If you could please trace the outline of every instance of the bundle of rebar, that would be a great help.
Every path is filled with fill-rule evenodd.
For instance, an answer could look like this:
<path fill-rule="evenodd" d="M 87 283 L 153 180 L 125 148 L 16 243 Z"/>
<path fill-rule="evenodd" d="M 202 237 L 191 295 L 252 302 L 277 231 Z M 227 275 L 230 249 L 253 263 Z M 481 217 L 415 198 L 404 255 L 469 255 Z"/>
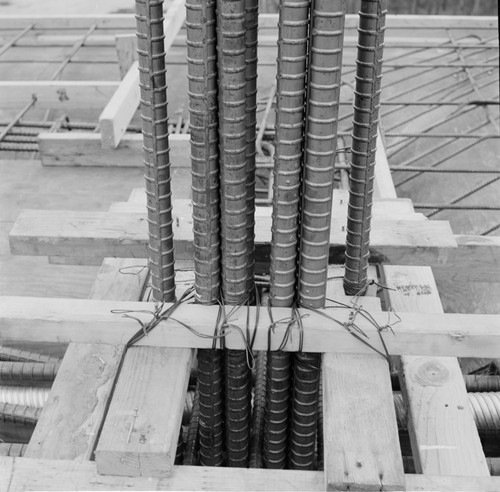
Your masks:
<path fill-rule="evenodd" d="M 255 156 L 257 89 L 257 0 L 187 0 L 187 30 L 196 302 L 207 304 L 221 303 L 221 324 L 225 324 L 226 305 L 243 305 L 255 302 L 254 262 Z M 280 0 L 276 105 L 275 148 L 270 305 L 284 307 L 323 308 L 325 303 L 339 106 L 345 10 L 345 0 Z M 252 382 L 249 351 L 217 349 L 215 340 L 212 350 L 199 350 L 196 411 L 189 423 L 184 463 L 211 466 L 264 466 L 274 468 L 314 469 L 321 458 L 318 424 L 320 396 L 321 355 L 298 352 L 293 356 L 280 351 L 257 355 L 254 412 L 252 420 Z M 155 300 L 173 300 L 175 289 L 174 281 L 168 140 L 168 127 L 161 1 L 136 0 L 141 91 L 141 112 L 143 124 L 152 279 Z M 354 112 L 353 157 L 349 208 L 345 287 L 349 294 L 359 293 L 366 282 L 374 161 L 380 87 L 384 16 L 386 11 L 378 0 L 363 0 L 360 15 L 359 42 Z"/>

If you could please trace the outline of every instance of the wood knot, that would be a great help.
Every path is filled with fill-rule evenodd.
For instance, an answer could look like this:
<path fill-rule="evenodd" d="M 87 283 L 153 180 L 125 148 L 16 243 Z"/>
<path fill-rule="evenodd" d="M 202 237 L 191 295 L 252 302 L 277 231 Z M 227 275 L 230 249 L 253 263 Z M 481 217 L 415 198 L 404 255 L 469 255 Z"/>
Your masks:
<path fill-rule="evenodd" d="M 441 386 L 449 380 L 449 369 L 437 360 L 433 359 L 424 362 L 420 359 L 413 364 L 411 371 L 411 378 L 416 382 L 422 386 Z"/>

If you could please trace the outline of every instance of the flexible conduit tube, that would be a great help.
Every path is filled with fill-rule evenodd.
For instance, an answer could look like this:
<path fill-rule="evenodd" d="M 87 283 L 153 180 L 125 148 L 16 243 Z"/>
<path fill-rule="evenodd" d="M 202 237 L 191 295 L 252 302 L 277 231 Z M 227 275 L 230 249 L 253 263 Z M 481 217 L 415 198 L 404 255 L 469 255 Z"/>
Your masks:
<path fill-rule="evenodd" d="M 311 7 L 311 17 L 306 116 L 304 163 L 304 172 L 303 176 L 298 285 L 298 301 L 301 308 L 323 308 L 325 302 L 330 240 L 330 231 L 338 118 L 345 14 L 345 0 L 313 0 Z M 290 442 L 290 467 L 294 469 L 311 470 L 316 466 L 315 458 L 319 393 L 319 382 L 321 374 L 321 354 L 297 352 L 294 356 L 294 384 L 292 408 Z"/>
<path fill-rule="evenodd" d="M 47 401 L 50 389 L 48 388 L 27 387 L 7 386 L 0 386 L 0 402 L 24 406 L 42 408 L 46 401 Z"/>
<path fill-rule="evenodd" d="M 276 107 L 275 116 L 275 147 L 274 164 L 271 259 L 270 304 L 275 307 L 291 307 L 295 299 L 296 287 L 300 196 L 303 148 L 304 105 L 305 99 L 308 35 L 310 8 L 310 0 L 281 0 L 279 6 Z M 267 392 L 265 413 L 263 458 L 265 467 L 280 469 L 287 465 L 287 454 L 291 383 L 291 354 L 287 352 L 270 351 L 268 355 L 267 370 Z"/>
<path fill-rule="evenodd" d="M 367 284 L 367 277 L 373 193 L 375 159 L 380 101 L 386 8 L 387 0 L 362 0 L 359 16 L 357 64 L 354 97 L 354 112 L 352 142 L 352 161 L 350 177 L 350 188 L 348 208 L 344 288 L 347 295 L 355 295 L 363 291 Z"/>
<path fill-rule="evenodd" d="M 28 445 L 19 443 L 0 443 L 0 456 L 20 457 L 24 456 Z"/>

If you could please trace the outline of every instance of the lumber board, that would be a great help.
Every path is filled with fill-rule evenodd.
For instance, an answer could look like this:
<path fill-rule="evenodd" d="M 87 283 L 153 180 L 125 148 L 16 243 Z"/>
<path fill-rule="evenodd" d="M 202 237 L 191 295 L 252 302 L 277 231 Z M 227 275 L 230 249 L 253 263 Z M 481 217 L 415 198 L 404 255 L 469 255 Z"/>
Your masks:
<path fill-rule="evenodd" d="M 0 484 L 8 485 L 1 492 L 20 492 L 38 490 L 56 491 L 75 490 L 103 491 L 108 490 L 160 490 L 254 491 L 324 491 L 324 472 L 312 471 L 252 469 L 184 466 L 175 466 L 171 477 L 166 478 L 136 477 L 116 477 L 97 474 L 95 462 L 88 461 L 82 462 L 67 460 L 41 460 L 26 458 L 15 458 L 0 456 Z M 434 476 L 429 475 L 405 474 L 406 490 L 417 491 L 451 491 L 497 492 L 500 488 L 500 477 Z"/>
<path fill-rule="evenodd" d="M 5 15 L 0 18 L 0 30 L 22 29 L 34 23 L 38 29 L 82 29 L 87 28 L 96 23 L 99 28 L 116 29 L 126 29 L 135 30 L 136 26 L 135 19 L 132 14 L 110 14 L 98 16 L 90 15 L 48 16 L 40 15 Z M 493 16 L 413 15 L 388 15 L 386 21 L 388 29 L 402 28 L 461 29 L 459 28 L 497 29 L 497 19 Z M 278 14 L 259 14 L 259 29 L 273 28 L 277 26 Z M 358 15 L 348 14 L 346 18 L 346 29 L 357 29 L 358 21 Z"/>
<path fill-rule="evenodd" d="M 329 353 L 323 355 L 324 462 L 326 490 L 403 490 L 405 481 L 394 406 L 388 364 L 384 358 L 378 355 L 360 355 Z"/>
<path fill-rule="evenodd" d="M 100 115 L 99 119 L 101 134 L 101 142 L 103 148 L 115 149 L 119 143 L 138 107 L 140 96 L 138 62 L 134 62 Z"/>
<path fill-rule="evenodd" d="M 171 474 L 175 459 L 177 444 L 191 365 L 192 350 L 151 347 L 132 347 L 127 351 L 95 454 L 98 473 L 109 475 L 163 477 Z"/>
<path fill-rule="evenodd" d="M 323 480 L 323 472 L 285 470 L 277 470 L 207 467 L 175 466 L 172 475 L 166 478 L 138 477 L 116 477 L 97 474 L 95 462 L 77 462 L 65 460 L 56 461 L 15 458 L 9 492 L 22 492 L 30 490 L 181 490 L 246 491 L 289 491 L 322 490 Z M 0 457 L 0 467 L 4 462 L 8 465 L 12 458 Z"/>
<path fill-rule="evenodd" d="M 103 148 L 109 148 L 113 149 L 117 147 L 136 111 L 140 102 L 140 96 L 138 62 L 134 62 L 123 79 L 119 87 L 100 116 L 102 144 Z M 169 6 L 164 19 L 164 49 L 167 54 L 170 47 L 173 43 L 179 30 L 185 21 L 186 12 L 184 0 L 175 0 Z"/>
<path fill-rule="evenodd" d="M 130 301 L 140 300 L 148 277 L 148 263 L 146 259 L 129 259 L 105 258 L 102 264 L 89 295 L 89 299 L 118 300 L 132 300 Z"/>
<path fill-rule="evenodd" d="M 115 35 L 115 42 L 118 62 L 121 78 L 124 78 L 132 65 L 138 58 L 137 51 L 137 36 L 134 34 Z"/>
<path fill-rule="evenodd" d="M 400 449 L 388 364 L 383 358 L 377 355 L 367 355 L 324 353 L 322 360 L 324 432 L 324 456 L 325 490 L 401 490 L 404 486 L 404 473 Z M 344 294 L 343 283 L 344 267 L 336 265 L 328 268 L 327 298 L 334 299 L 348 304 L 353 300 Z M 359 304 L 371 312 L 381 311 L 380 302 L 375 289 L 359 300 Z M 370 266 L 368 272 L 368 279 L 377 279 L 376 267 Z"/>
<path fill-rule="evenodd" d="M 74 166 L 81 167 L 96 166 L 101 167 L 105 166 L 112 167 L 143 167 L 142 142 L 142 134 L 125 134 L 122 138 L 119 145 L 114 149 L 103 149 L 100 135 L 95 133 L 79 132 L 53 133 L 44 132 L 39 134 L 38 141 L 41 162 L 43 166 Z M 169 138 L 170 156 L 172 167 L 190 167 L 190 154 L 185 152 L 189 145 L 189 134 L 171 134 Z"/>
<path fill-rule="evenodd" d="M 489 476 L 489 471 L 471 410 L 468 401 L 467 393 L 462 373 L 457 359 L 448 357 L 435 357 L 429 355 L 421 357 L 402 357 L 401 362 L 402 371 L 400 375 L 403 395 L 408 406 L 410 439 L 417 472 L 432 475 L 440 475 Z M 444 313 L 431 269 L 426 267 L 383 266 L 382 271 L 385 284 L 395 290 L 387 290 L 386 295 L 390 305 L 403 315 L 404 311 L 419 311 L 423 313 Z"/>
<path fill-rule="evenodd" d="M 36 458 L 89 460 L 92 456 L 101 426 L 124 353 L 124 345 L 76 344 L 70 342 L 64 358 L 26 452 L 27 457 Z M 89 296 L 92 299 L 125 300 L 138 301 L 142 293 L 147 277 L 146 260 L 120 259 L 109 258 L 104 260 Z"/>
<path fill-rule="evenodd" d="M 23 210 L 19 216 L 9 235 L 12 254 L 55 256 L 74 256 L 123 257 L 144 258 L 148 256 L 147 245 L 148 240 L 146 214 L 107 212 L 55 211 Z M 398 264 L 444 264 L 452 250 L 457 247 L 448 222 L 444 221 L 426 221 L 401 219 L 389 220 L 375 218 L 372 222 L 371 250 L 372 262 L 388 262 Z M 174 223 L 174 241 L 176 258 L 182 260 L 193 259 L 193 243 L 192 220 L 188 217 L 177 219 Z M 257 250 L 257 260 L 264 261 L 268 258 L 271 235 L 271 217 L 259 217 L 255 230 L 255 239 Z M 345 218 L 333 217 L 330 236 L 331 250 L 331 257 L 344 252 L 346 235 Z"/>
<path fill-rule="evenodd" d="M 37 98 L 35 109 L 52 109 L 67 110 L 76 108 L 95 109 L 103 109 L 119 84 L 113 81 L 0 81 L 0 106 L 3 110 L 12 109 L 20 109 L 30 102 L 33 93 Z"/>
<path fill-rule="evenodd" d="M 0 296 L 0 343 L 15 340 L 58 342 L 125 344 L 141 327 L 136 320 L 121 316 L 123 312 L 134 311 L 133 315 L 145 322 L 151 321 L 152 315 L 148 312 L 154 309 L 154 303 L 69 299 L 33 298 Z M 394 335 L 387 329 L 382 333 L 390 355 L 412 355 L 474 357 L 497 357 L 500 352 L 500 315 L 415 313 L 399 312 L 401 321 L 394 325 Z M 181 348 L 211 348 L 213 335 L 219 310 L 218 306 L 200 306 L 193 304 L 182 304 L 175 312 L 175 318 L 163 321 L 136 345 Z M 301 309 L 307 316 L 301 320 L 305 331 L 303 351 L 372 354 L 372 349 L 361 343 L 345 330 L 343 323 L 349 321 L 350 309 L 327 309 L 324 313 L 334 317 L 339 323 L 333 321 L 316 312 Z M 254 350 L 267 350 L 270 319 L 267 310 L 260 308 L 259 321 L 255 337 Z M 246 308 L 242 307 L 230 316 L 230 321 L 245 331 L 247 324 L 247 309 L 249 309 L 250 326 L 253 326 L 257 308 L 253 307 Z M 366 319 L 359 317 L 358 326 L 365 331 L 374 347 L 383 350 L 377 329 Z M 245 345 L 240 333 L 234 329 L 226 333 L 225 340 L 227 348 L 243 349 Z M 287 326 L 278 326 L 272 337 L 270 350 L 276 350 L 283 338 Z M 289 319 L 291 315 L 291 308 L 273 308 L 274 320 Z M 372 316 L 380 326 L 387 326 L 388 313 L 372 311 Z M 285 351 L 296 351 L 300 342 L 297 335 L 286 344 Z M 193 327 L 200 333 L 210 337 L 202 338 L 174 320 L 180 320 Z M 397 321 L 392 314 L 390 322 Z"/>
<path fill-rule="evenodd" d="M 377 129 L 377 143 L 375 159 L 374 178 L 374 197 L 392 198 L 396 200 L 397 196 L 385 149 L 384 140 L 379 126 Z"/>
<path fill-rule="evenodd" d="M 26 457 L 36 458 L 90 460 L 100 427 L 123 353 L 124 345 L 82 344 L 70 343 L 38 422 L 26 451 Z"/>

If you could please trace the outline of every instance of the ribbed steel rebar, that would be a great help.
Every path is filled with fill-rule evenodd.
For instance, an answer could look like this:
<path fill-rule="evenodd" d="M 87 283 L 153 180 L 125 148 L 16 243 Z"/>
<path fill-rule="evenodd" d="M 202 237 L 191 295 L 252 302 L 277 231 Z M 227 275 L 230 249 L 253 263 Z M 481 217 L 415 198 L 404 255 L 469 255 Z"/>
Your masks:
<path fill-rule="evenodd" d="M 251 293 L 254 288 L 254 268 L 255 260 L 254 256 L 255 190 L 256 148 L 255 144 L 256 138 L 257 83 L 257 72 L 258 16 L 259 0 L 245 0 L 245 42 L 246 48 L 245 55 L 246 71 L 245 69 L 246 85 L 246 185 L 247 189 L 246 204 L 247 222 L 246 220 L 247 243 L 247 266 L 248 292 Z"/>
<path fill-rule="evenodd" d="M 273 193 L 270 304 L 276 307 L 290 307 L 295 300 L 296 288 L 300 191 L 301 185 L 301 168 L 303 152 L 304 110 L 310 4 L 310 0 L 281 0 L 279 6 L 276 106 L 275 119 L 274 195 Z M 291 354 L 283 352 L 268 352 L 267 389 L 264 440 L 264 463 L 267 468 L 284 468 L 287 463 L 287 453 L 291 380 Z"/>
<path fill-rule="evenodd" d="M 9 404 L 25 406 L 42 408 L 46 402 L 48 398 L 50 390 L 49 388 L 18 386 L 0 386 L 0 402 L 11 403 Z"/>
<path fill-rule="evenodd" d="M 10 403 L 0 402 L 0 422 L 8 422 L 25 425 L 35 425 L 38 421 L 42 411 L 41 407 L 21 405 Z"/>
<path fill-rule="evenodd" d="M 11 347 L 4 346 L 0 346 L 0 360 L 4 361 L 21 362 L 45 362 L 49 363 L 58 364 L 61 362 L 61 359 L 57 357 L 41 354 L 36 352 L 32 352 Z"/>
<path fill-rule="evenodd" d="M 174 259 L 172 221 L 171 188 L 168 129 L 166 71 L 165 62 L 163 0 L 135 0 L 136 12 L 141 101 L 141 112 L 149 234 L 149 253 L 153 295 L 155 301 L 175 301 Z"/>
<path fill-rule="evenodd" d="M 238 304 L 244 301 L 248 295 L 248 267 L 249 257 L 247 235 L 247 161 L 246 157 L 247 129 L 246 30 L 246 17 L 245 0 L 217 0 L 217 38 L 219 93 L 219 140 L 221 183 L 221 206 L 222 288 L 224 301 L 230 304 Z M 225 374 L 226 404 L 225 409 L 227 464 L 231 466 L 245 467 L 248 465 L 249 449 L 251 394 L 251 376 L 244 351 L 226 350 L 225 355 Z"/>
<path fill-rule="evenodd" d="M 369 240 L 371 224 L 371 215 L 373 195 L 374 171 L 380 101 L 386 8 L 387 0 L 362 0 L 359 17 L 357 64 L 354 98 L 354 112 L 352 142 L 352 164 L 350 176 L 350 188 L 348 210 L 345 269 L 344 288 L 347 294 L 354 295 L 364 289 L 367 283 L 367 275 L 369 252 Z"/>
<path fill-rule="evenodd" d="M 323 308 L 325 301 L 330 238 L 330 230 L 334 173 L 334 164 L 336 149 L 345 12 L 345 0 L 312 0 L 308 77 L 308 93 L 306 105 L 306 117 L 304 167 L 302 190 L 298 290 L 298 299 L 300 307 Z M 315 456 L 321 363 L 321 354 L 296 353 L 294 359 L 294 391 L 292 408 L 290 450 L 290 467 L 296 469 L 312 469 L 315 465 Z"/>
<path fill-rule="evenodd" d="M 11 381 L 53 381 L 61 364 L 37 362 L 20 362 L 2 361 L 0 364 L 0 382 Z"/>
<path fill-rule="evenodd" d="M 196 299 L 202 303 L 212 303 L 219 298 L 220 284 L 219 175 L 218 150 L 217 81 L 216 25 L 215 0 L 187 0 L 186 5 L 186 28 L 187 32 L 190 128 L 193 218 L 195 274 Z"/>
<path fill-rule="evenodd" d="M 186 23 L 187 33 L 190 124 L 192 179 L 193 224 L 195 257 L 195 278 L 196 298 L 198 302 L 208 304 L 216 302 L 220 294 L 220 244 L 218 120 L 216 5 L 215 0 L 187 0 L 186 5 Z M 198 383 L 203 390 L 198 392 L 199 423 L 193 422 L 193 426 L 200 429 L 201 465 L 222 466 L 223 440 L 222 428 L 223 424 L 222 359 L 221 354 L 214 350 L 198 350 L 198 363 L 203 369 L 198 374 Z M 194 460 L 194 450 L 190 440 L 187 451 L 189 455 L 185 460 Z"/>
<path fill-rule="evenodd" d="M 198 461 L 198 447 L 199 441 L 198 439 L 199 435 L 198 431 L 199 429 L 200 415 L 199 408 L 200 410 L 199 399 L 199 383 L 198 381 L 194 397 L 191 413 L 189 417 L 189 422 L 186 440 L 185 450 L 183 460 L 183 465 L 196 465 Z"/>
<path fill-rule="evenodd" d="M 224 461 L 224 433 L 223 414 L 224 410 L 223 363 L 223 352 L 220 350 L 200 350 L 198 356 L 199 412 L 200 410 L 199 432 L 200 454 L 200 464 L 203 466 L 221 466 Z"/>
<path fill-rule="evenodd" d="M 252 422 L 251 430 L 249 468 L 262 468 L 263 462 L 264 421 L 264 417 L 266 402 L 266 387 L 267 383 L 266 378 L 267 356 L 267 352 L 263 351 L 259 351 L 256 356 L 255 379 L 255 383 L 253 403 Z"/>

